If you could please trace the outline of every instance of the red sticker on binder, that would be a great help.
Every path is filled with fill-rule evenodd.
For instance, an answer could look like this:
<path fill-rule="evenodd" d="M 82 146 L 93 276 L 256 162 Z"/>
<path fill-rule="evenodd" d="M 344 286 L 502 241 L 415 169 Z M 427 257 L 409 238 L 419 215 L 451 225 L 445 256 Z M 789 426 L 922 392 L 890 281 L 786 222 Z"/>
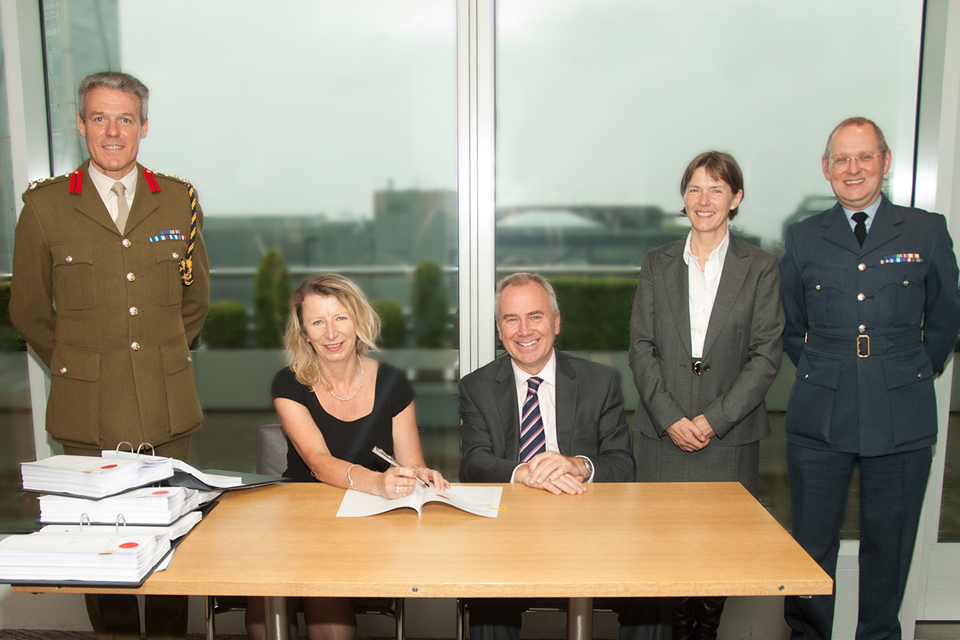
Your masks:
<path fill-rule="evenodd" d="M 119 545 L 119 548 L 126 549 L 130 549 L 135 548 L 139 546 L 139 543 L 133 542 L 126 542 L 128 543 L 123 543 Z"/>
<path fill-rule="evenodd" d="M 167 490 L 157 490 L 152 493 L 152 495 L 165 495 L 169 493 L 169 491 Z"/>
<path fill-rule="evenodd" d="M 119 465 L 115 464 L 108 464 L 110 465 L 105 465 L 100 467 L 100 469 L 108 469 L 115 468 Z"/>

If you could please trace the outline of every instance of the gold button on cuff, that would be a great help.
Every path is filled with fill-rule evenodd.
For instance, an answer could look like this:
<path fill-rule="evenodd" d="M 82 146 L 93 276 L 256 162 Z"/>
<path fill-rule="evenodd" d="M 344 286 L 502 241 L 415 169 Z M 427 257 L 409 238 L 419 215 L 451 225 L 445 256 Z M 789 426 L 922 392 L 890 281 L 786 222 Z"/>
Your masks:
<path fill-rule="evenodd" d="M 130 307 L 129 312 L 130 316 L 136 316 L 140 313 L 137 307 Z"/>
<path fill-rule="evenodd" d="M 861 293 L 860 292 L 857 296 L 858 301 L 864 301 L 866 297 L 865 294 Z"/>
<path fill-rule="evenodd" d="M 858 266 L 858 270 L 861 271 L 861 272 L 866 270 L 866 266 L 864 263 L 860 263 Z"/>
<path fill-rule="evenodd" d="M 73 257 L 68 255 L 65 259 L 65 262 L 69 264 L 70 263 L 72 263 L 73 259 Z"/>
<path fill-rule="evenodd" d="M 65 367 L 61 367 L 59 371 L 59 372 L 61 375 L 66 373 L 67 372 L 67 368 Z"/>
<path fill-rule="evenodd" d="M 128 248 L 132 246 L 132 242 L 128 239 L 124 238 L 121 243 L 123 247 Z"/>
<path fill-rule="evenodd" d="M 130 272 L 126 274 L 126 280 L 131 282 L 136 280 L 136 276 L 131 272 Z"/>
<path fill-rule="evenodd" d="M 139 343 L 137 342 L 132 342 L 130 346 L 132 350 L 137 351 L 139 351 L 141 347 Z"/>

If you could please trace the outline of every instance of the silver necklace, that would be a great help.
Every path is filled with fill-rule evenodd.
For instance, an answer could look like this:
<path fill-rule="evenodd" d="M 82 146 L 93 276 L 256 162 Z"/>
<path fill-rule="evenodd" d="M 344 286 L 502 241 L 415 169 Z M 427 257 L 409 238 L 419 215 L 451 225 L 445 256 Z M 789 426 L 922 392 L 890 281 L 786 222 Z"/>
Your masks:
<path fill-rule="evenodd" d="M 345 402 L 351 400 L 356 397 L 362 387 L 364 379 L 364 371 L 363 367 L 362 360 L 358 354 L 358 362 L 360 366 L 360 370 L 361 376 L 360 383 L 356 391 L 352 395 L 347 398 L 342 398 L 338 396 L 333 392 L 332 388 L 328 388 L 328 390 L 333 397 L 338 400 Z"/>

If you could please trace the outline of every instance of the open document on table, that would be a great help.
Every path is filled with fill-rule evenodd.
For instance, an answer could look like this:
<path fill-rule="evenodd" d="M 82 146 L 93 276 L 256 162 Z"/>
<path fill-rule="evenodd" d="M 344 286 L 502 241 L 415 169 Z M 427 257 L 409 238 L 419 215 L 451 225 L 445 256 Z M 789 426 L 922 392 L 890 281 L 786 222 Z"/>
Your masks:
<path fill-rule="evenodd" d="M 502 490 L 500 486 L 483 487 L 452 485 L 447 491 L 416 485 L 415 490 L 408 496 L 396 499 L 389 499 L 351 489 L 346 490 L 336 517 L 357 517 L 370 516 L 405 507 L 413 509 L 421 516 L 424 504 L 435 502 L 449 505 L 475 515 L 494 518 L 498 515 Z"/>

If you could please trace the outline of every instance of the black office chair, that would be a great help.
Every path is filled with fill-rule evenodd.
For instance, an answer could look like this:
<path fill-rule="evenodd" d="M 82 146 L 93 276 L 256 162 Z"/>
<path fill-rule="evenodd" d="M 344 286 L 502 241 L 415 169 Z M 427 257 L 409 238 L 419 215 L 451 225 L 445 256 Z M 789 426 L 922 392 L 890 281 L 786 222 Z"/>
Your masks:
<path fill-rule="evenodd" d="M 278 423 L 260 426 L 257 433 L 257 474 L 282 476 L 286 469 L 287 443 L 281 427 Z M 353 602 L 355 614 L 371 614 L 386 615 L 394 618 L 396 640 L 404 640 L 404 598 L 354 598 Z M 215 615 L 231 611 L 243 611 L 246 606 L 247 597 L 223 596 L 206 596 L 206 612 L 207 640 L 215 640 Z"/>

